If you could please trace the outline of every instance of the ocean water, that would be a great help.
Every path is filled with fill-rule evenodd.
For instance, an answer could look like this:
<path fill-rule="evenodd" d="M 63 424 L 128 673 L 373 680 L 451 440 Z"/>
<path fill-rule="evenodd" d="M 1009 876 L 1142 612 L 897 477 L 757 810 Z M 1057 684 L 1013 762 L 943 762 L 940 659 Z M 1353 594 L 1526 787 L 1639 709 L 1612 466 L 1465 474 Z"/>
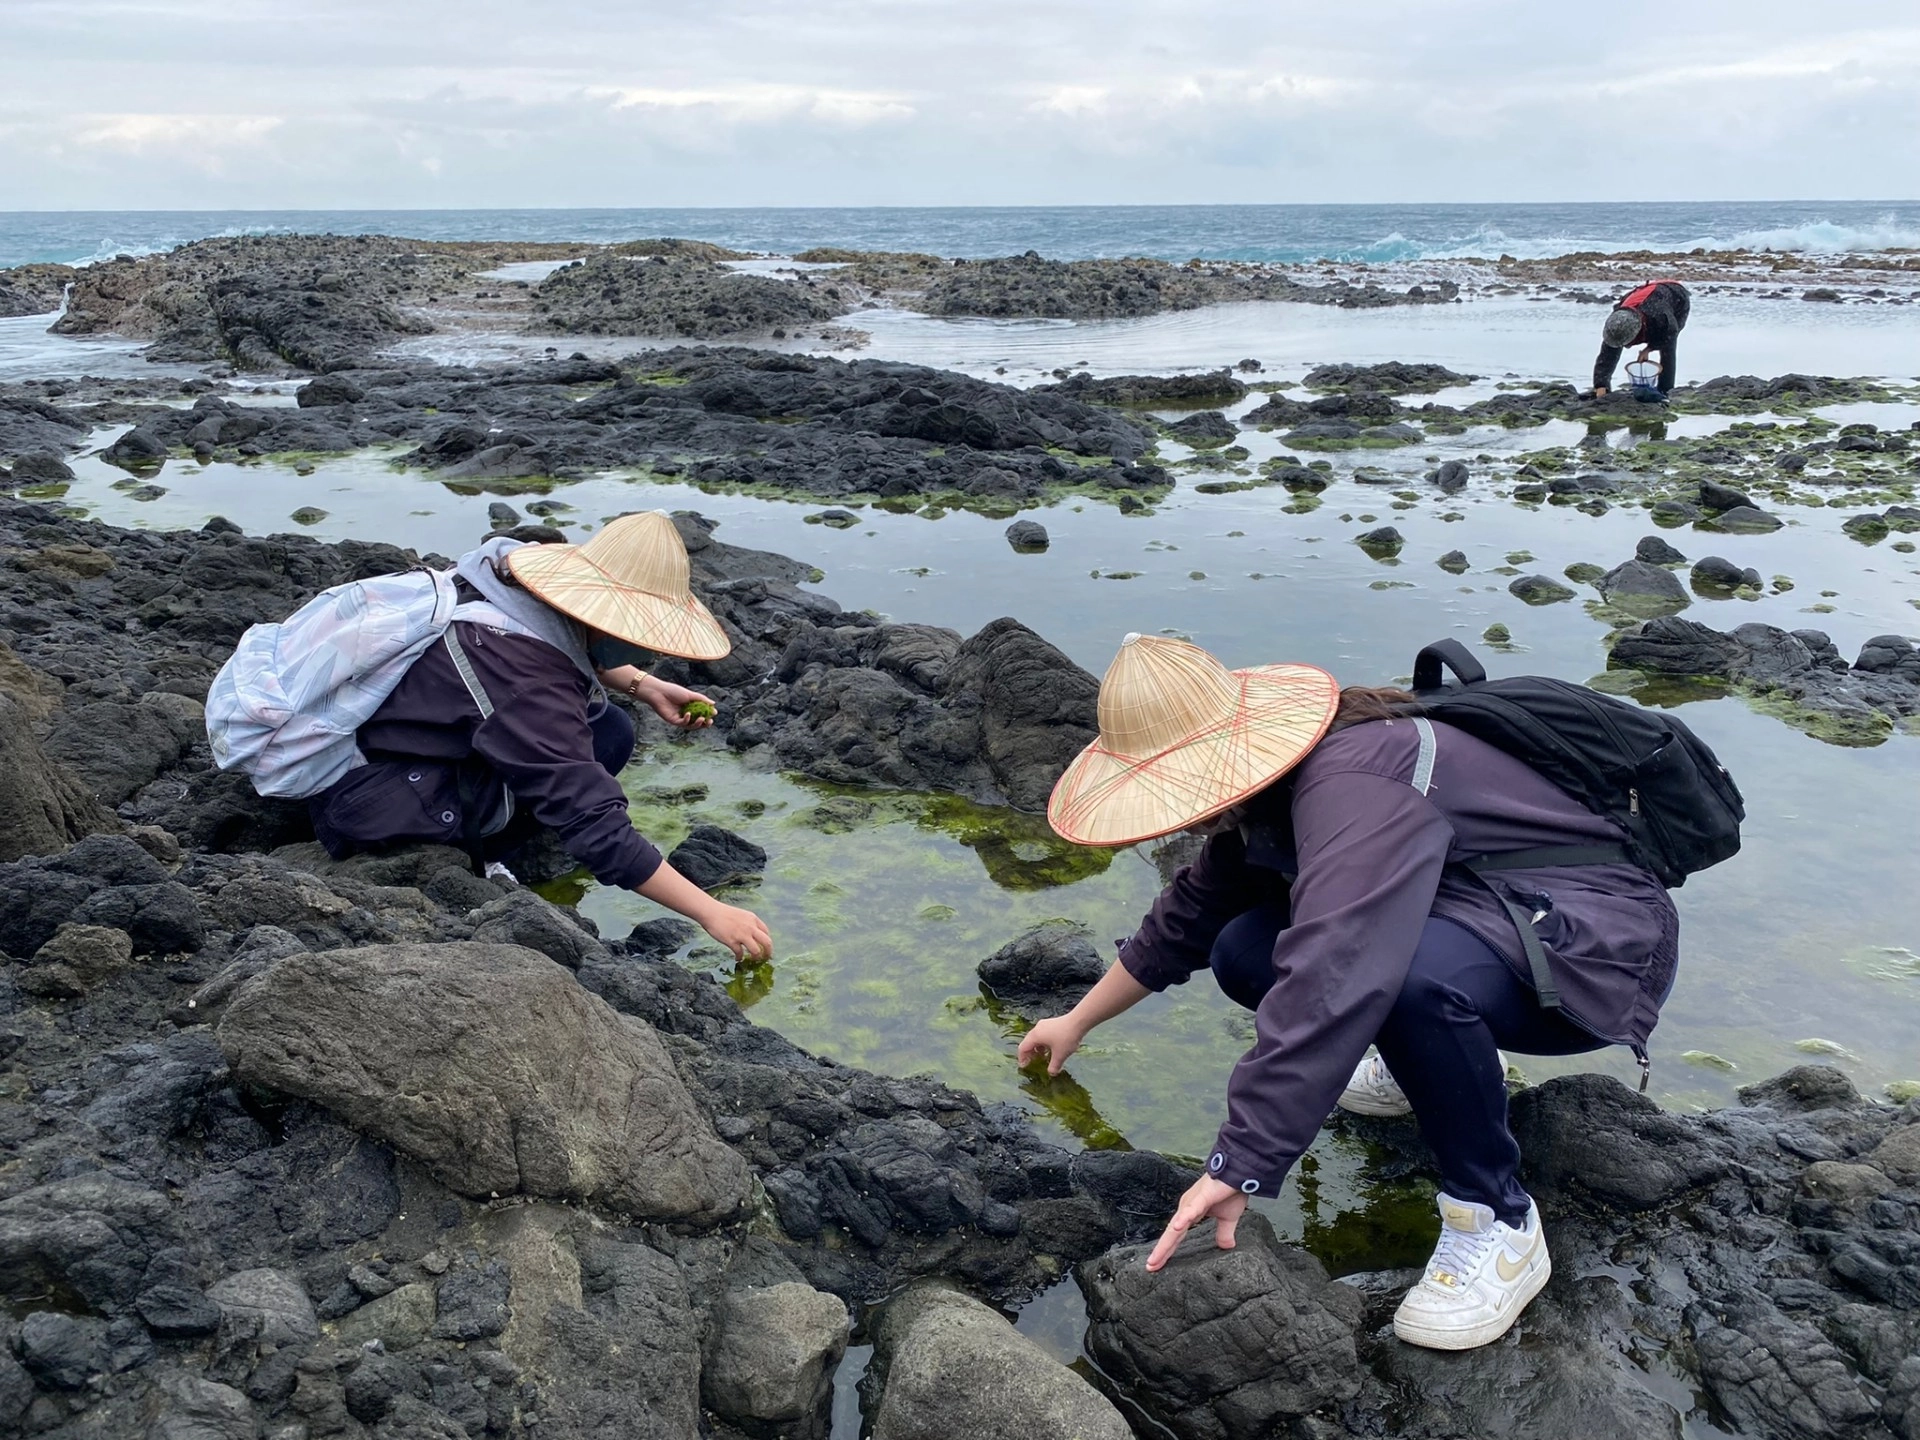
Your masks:
<path fill-rule="evenodd" d="M 150 254 L 207 236 L 286 233 L 391 234 L 432 240 L 615 241 L 663 235 L 702 239 L 745 250 L 786 254 L 819 245 L 980 257 L 1035 251 L 1059 259 L 1117 256 L 1286 262 L 1330 260 L 1387 264 L 1412 260 L 1501 256 L 1537 258 L 1579 251 L 1682 250 L 1737 247 L 1827 253 L 1920 248 L 1920 202 L 1909 201 L 1456 205 L 1274 205 L 924 208 L 777 208 L 473 210 L 0 212 L 0 269 L 30 262 L 87 263 L 123 254 Z"/>

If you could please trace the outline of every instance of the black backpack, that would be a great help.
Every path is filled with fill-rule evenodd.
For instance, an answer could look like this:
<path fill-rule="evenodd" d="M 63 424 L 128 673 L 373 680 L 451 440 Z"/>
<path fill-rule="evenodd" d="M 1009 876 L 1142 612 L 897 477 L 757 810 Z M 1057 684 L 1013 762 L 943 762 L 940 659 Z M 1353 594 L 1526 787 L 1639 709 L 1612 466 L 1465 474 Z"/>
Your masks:
<path fill-rule="evenodd" d="M 1684 723 L 1662 712 L 1638 708 L 1575 683 L 1535 675 L 1489 680 L 1483 667 L 1459 642 L 1448 638 L 1420 650 L 1412 677 L 1419 713 L 1461 729 L 1523 761 L 1593 811 L 1620 824 L 1628 835 L 1624 856 L 1613 846 L 1551 847 L 1467 862 L 1473 871 L 1630 860 L 1651 871 L 1669 888 L 1737 853 L 1745 810 L 1742 796 L 1726 769 Z M 1458 676 L 1458 684 L 1443 684 L 1442 665 Z"/>

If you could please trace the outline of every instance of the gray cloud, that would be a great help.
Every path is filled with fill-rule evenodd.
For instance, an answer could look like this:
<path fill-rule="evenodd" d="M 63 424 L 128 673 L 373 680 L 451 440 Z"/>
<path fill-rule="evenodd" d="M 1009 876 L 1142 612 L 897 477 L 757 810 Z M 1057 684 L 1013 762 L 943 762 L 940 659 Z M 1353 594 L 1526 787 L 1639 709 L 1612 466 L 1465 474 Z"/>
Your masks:
<path fill-rule="evenodd" d="M 9 86 L 0 99 L 0 208 L 803 204 L 922 204 L 1723 198 L 1906 198 L 1920 169 L 1920 22 L 1909 0 L 1802 7 L 1775 0 L 1671 6 L 1628 1 L 1577 10 L 1509 0 L 1386 0 L 1363 8 L 1288 3 L 1016 0 L 709 0 L 703 5 L 519 0 L 4 0 Z"/>

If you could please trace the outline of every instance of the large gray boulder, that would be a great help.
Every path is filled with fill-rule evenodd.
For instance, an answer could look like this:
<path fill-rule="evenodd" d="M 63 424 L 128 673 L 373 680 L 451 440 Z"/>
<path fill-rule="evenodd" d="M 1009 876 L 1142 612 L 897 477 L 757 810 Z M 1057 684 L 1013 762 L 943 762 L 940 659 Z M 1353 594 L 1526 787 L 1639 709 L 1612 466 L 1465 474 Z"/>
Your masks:
<path fill-rule="evenodd" d="M 1361 1385 L 1355 1338 L 1364 1305 L 1359 1291 L 1330 1282 L 1320 1262 L 1296 1247 L 1279 1242 L 1265 1218 L 1251 1212 L 1241 1218 L 1234 1250 L 1217 1248 L 1212 1223 L 1197 1227 L 1159 1274 L 1146 1272 L 1147 1245 L 1118 1247 L 1076 1273 L 1088 1303 L 1088 1350 L 1097 1365 L 1184 1440 L 1264 1440 L 1287 1420 L 1356 1396 Z"/>
<path fill-rule="evenodd" d="M 549 959 L 517 946 L 465 944 L 379 946 L 286 957 L 242 986 L 219 1023 L 218 1037 L 238 1081 L 323 1104 L 350 1124 L 415 1157 L 461 1193 L 483 1198 L 517 1193 L 595 1203 L 642 1218 L 712 1223 L 737 1214 L 746 1201 L 750 1174 L 739 1156 L 719 1142 L 694 1106 L 655 1032 L 642 1021 L 619 1015 Z"/>
<path fill-rule="evenodd" d="M 890 1303 L 874 1328 L 874 1371 L 884 1379 L 870 1440 L 1129 1440 L 1131 1431 L 1110 1402 L 1077 1374 L 1063 1366 L 987 1306 L 960 1293 L 923 1283 Z"/>
<path fill-rule="evenodd" d="M 824 1434 L 831 1400 L 833 1370 L 845 1352 L 851 1324 L 843 1301 L 805 1284 L 791 1281 L 760 1288 L 742 1287 L 729 1291 L 715 1311 L 712 1334 L 705 1348 L 701 1380 L 704 1403 L 716 1414 L 753 1433 Z"/>
<path fill-rule="evenodd" d="M 0 1202 L 0 1295 L 22 1301 L 55 1290 L 70 1291 L 96 1310 L 115 1315 L 129 1308 L 142 1289 L 149 1265 L 160 1251 L 181 1244 L 181 1231 L 168 1198 L 157 1191 L 101 1175 L 75 1177 L 29 1189 Z"/>

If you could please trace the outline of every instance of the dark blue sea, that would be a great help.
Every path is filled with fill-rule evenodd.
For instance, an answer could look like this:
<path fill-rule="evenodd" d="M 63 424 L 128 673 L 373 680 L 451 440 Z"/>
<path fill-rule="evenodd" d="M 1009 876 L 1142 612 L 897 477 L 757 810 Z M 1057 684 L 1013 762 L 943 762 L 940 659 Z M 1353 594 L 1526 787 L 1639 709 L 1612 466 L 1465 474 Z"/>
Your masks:
<path fill-rule="evenodd" d="M 785 254 L 820 245 L 978 257 L 1035 251 L 1054 259 L 1135 256 L 1281 262 L 1328 260 L 1381 263 L 1449 257 L 1542 257 L 1578 251 L 1685 250 L 1696 246 L 1832 252 L 1920 248 L 1920 201 L 1621 204 L 1125 206 L 1089 207 L 0 212 L 0 268 L 33 262 L 71 263 L 151 253 L 209 236 L 286 233 L 391 234 L 423 239 L 611 242 L 662 235 L 701 239 L 743 250 Z"/>

